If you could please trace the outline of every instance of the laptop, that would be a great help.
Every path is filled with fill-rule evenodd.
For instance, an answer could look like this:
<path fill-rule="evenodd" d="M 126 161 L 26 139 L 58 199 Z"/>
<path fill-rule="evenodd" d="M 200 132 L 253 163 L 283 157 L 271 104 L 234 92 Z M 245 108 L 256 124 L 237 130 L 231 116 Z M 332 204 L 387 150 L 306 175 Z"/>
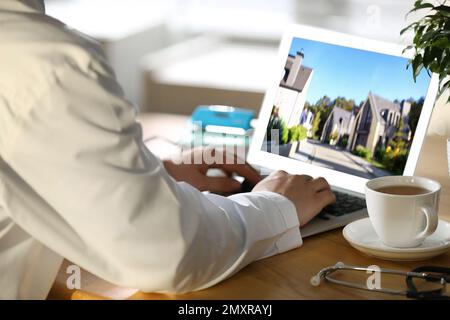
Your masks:
<path fill-rule="evenodd" d="M 247 161 L 267 174 L 275 170 L 284 170 L 293 174 L 305 174 L 315 177 L 325 177 L 336 194 L 337 202 L 329 206 L 302 229 L 302 236 L 306 237 L 343 226 L 367 215 L 364 196 L 365 183 L 372 178 L 389 175 L 413 175 L 416 167 L 431 115 L 438 87 L 438 76 L 421 71 L 414 82 L 411 68 L 406 68 L 412 52 L 403 52 L 404 46 L 377 41 L 302 25 L 293 25 L 284 33 L 279 50 L 279 61 L 273 83 L 266 93 L 248 155 Z"/>

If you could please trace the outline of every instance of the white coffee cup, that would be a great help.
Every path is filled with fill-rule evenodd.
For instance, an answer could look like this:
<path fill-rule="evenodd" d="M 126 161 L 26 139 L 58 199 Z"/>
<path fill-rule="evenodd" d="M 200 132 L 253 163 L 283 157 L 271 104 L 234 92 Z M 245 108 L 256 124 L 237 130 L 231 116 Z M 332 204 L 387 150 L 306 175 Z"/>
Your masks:
<path fill-rule="evenodd" d="M 366 198 L 368 214 L 375 231 L 383 243 L 388 246 L 401 248 L 416 247 L 422 244 L 426 237 L 434 233 L 438 224 L 438 214 L 439 196 L 441 187 L 439 183 L 430 179 L 421 177 L 399 176 L 387 176 L 371 180 L 366 183 Z M 378 189 L 390 186 L 413 186 L 423 188 L 429 192 L 411 195 L 390 194 L 377 191 Z"/>

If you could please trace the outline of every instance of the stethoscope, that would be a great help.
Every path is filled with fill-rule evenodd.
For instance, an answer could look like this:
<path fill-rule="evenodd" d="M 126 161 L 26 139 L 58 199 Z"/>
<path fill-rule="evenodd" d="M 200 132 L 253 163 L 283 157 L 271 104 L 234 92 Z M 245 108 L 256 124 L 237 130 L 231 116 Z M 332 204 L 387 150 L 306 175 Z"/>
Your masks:
<path fill-rule="evenodd" d="M 446 295 L 446 285 L 450 283 L 450 268 L 435 266 L 423 266 L 415 268 L 408 272 L 390 269 L 379 268 L 379 269 L 345 265 L 345 263 L 339 262 L 334 265 L 322 269 L 314 276 L 310 279 L 311 285 L 318 287 L 323 279 L 332 283 L 352 288 L 401 296 L 405 296 L 409 298 L 420 299 L 450 299 L 450 295 Z M 397 290 L 385 288 L 372 288 L 356 283 L 336 279 L 330 276 L 334 273 L 340 271 L 349 271 L 372 272 L 377 272 L 405 277 L 407 290 Z M 416 286 L 413 279 L 420 279 L 426 282 L 432 282 L 440 285 L 438 289 L 420 291 Z"/>

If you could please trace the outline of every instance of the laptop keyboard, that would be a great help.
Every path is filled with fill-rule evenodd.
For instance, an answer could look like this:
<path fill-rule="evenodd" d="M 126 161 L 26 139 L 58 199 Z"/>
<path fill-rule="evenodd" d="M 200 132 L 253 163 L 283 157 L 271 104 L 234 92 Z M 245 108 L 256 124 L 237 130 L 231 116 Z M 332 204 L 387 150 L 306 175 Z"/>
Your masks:
<path fill-rule="evenodd" d="M 324 208 L 316 217 L 323 220 L 329 220 L 332 216 L 336 217 L 351 213 L 362 209 L 366 207 L 365 199 L 350 195 L 350 194 L 333 190 L 336 197 L 336 201 L 335 203 Z"/>

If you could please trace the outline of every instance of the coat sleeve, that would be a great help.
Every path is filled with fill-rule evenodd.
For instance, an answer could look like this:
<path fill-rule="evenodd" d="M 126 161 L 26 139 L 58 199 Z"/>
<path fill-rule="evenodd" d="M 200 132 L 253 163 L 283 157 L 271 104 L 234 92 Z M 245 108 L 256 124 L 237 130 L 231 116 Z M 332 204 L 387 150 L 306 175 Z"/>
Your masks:
<path fill-rule="evenodd" d="M 114 284 L 155 292 L 186 292 L 208 287 L 221 281 L 255 260 L 298 247 L 302 242 L 295 208 L 289 200 L 272 192 L 260 192 L 235 195 L 227 198 L 211 194 L 207 195 L 184 183 L 177 183 L 169 176 L 160 162 L 142 143 L 141 126 L 135 121 L 136 109 L 122 97 L 121 90 L 112 74 L 89 73 L 69 64 L 55 69 L 51 83 L 20 118 L 20 124 L 13 133 L 3 158 L 33 193 L 33 197 L 45 202 L 45 206 L 33 206 L 32 198 L 15 200 L 29 202 L 28 210 L 14 210 L 14 201 L 7 202 L 6 212 L 22 229 L 51 249 L 90 272 Z"/>

